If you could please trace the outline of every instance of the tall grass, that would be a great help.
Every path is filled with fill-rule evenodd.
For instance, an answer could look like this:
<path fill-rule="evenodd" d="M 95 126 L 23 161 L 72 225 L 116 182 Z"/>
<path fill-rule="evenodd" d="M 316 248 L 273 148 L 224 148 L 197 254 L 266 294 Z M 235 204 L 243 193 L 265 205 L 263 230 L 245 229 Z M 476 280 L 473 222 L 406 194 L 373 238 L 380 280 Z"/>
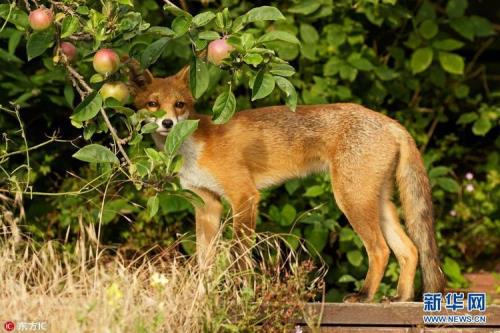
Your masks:
<path fill-rule="evenodd" d="M 291 251 L 280 236 L 262 234 L 257 236 L 251 256 L 243 256 L 251 269 L 241 270 L 238 264 L 243 258 L 234 251 L 235 245 L 232 241 L 220 240 L 215 244 L 213 263 L 208 267 L 199 267 L 195 258 L 185 256 L 178 252 L 175 247 L 143 253 L 134 259 L 126 259 L 115 250 L 98 247 L 94 227 L 80 224 L 80 236 L 75 245 L 70 247 L 54 241 L 39 244 L 19 233 L 16 220 L 4 211 L 0 216 L 0 320 L 25 321 L 46 321 L 50 332 L 273 332 L 281 332 L 293 327 L 298 318 L 305 316 L 311 323 L 316 320 L 304 311 L 304 304 L 323 291 L 323 267 L 315 268 L 311 260 L 301 261 L 306 248 L 299 246 L 299 251 Z"/>

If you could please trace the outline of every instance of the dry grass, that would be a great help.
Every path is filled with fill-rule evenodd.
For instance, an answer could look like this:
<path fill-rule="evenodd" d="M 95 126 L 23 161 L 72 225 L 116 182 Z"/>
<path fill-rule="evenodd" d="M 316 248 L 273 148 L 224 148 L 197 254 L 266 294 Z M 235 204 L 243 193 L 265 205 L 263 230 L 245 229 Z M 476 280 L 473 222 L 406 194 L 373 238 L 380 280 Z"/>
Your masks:
<path fill-rule="evenodd" d="M 258 235 L 253 251 L 253 269 L 242 272 L 235 267 L 234 243 L 222 240 L 216 244 L 214 264 L 208 269 L 200 269 L 194 259 L 186 257 L 172 249 L 164 250 L 161 254 L 153 256 L 146 253 L 133 260 L 123 258 L 116 251 L 97 249 L 94 228 L 81 226 L 81 236 L 72 250 L 63 250 L 62 244 L 52 241 L 41 245 L 19 234 L 13 220 L 8 221 L 0 219 L 0 320 L 47 321 L 50 332 L 279 332 L 294 326 L 294 321 L 303 314 L 304 304 L 322 289 L 323 269 L 314 268 L 311 261 L 301 261 L 297 252 L 287 250 L 280 236 Z"/>

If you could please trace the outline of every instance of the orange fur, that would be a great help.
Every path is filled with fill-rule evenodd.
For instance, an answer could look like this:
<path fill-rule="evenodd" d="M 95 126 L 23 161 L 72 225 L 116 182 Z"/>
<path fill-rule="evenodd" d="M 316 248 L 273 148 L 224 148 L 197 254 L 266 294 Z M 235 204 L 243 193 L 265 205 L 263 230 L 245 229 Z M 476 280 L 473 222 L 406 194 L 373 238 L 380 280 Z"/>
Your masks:
<path fill-rule="evenodd" d="M 335 200 L 365 245 L 369 260 L 369 269 L 361 292 L 347 297 L 345 301 L 371 301 L 382 279 L 389 255 L 389 247 L 394 251 L 401 267 L 401 272 L 396 300 L 408 301 L 413 298 L 413 282 L 418 258 L 420 254 L 426 290 L 438 291 L 443 288 L 444 279 L 439 266 L 439 258 L 434 236 L 429 182 L 419 153 L 412 138 L 399 123 L 383 115 L 356 104 L 340 103 L 327 105 L 299 106 L 295 113 L 282 106 L 267 107 L 239 112 L 225 125 L 214 125 L 209 117 L 195 113 L 187 82 L 188 72 L 186 68 L 174 76 L 162 79 L 153 78 L 136 90 L 135 104 L 139 108 L 147 108 L 152 111 L 162 109 L 166 111 L 165 117 L 176 122 L 184 118 L 199 119 L 199 128 L 183 145 L 180 151 L 185 161 L 180 174 L 181 184 L 200 194 L 205 201 L 205 206 L 196 210 L 198 255 L 201 261 L 209 255 L 208 245 L 216 233 L 220 216 L 220 197 L 224 196 L 231 203 L 235 233 L 242 238 L 251 235 L 255 228 L 260 189 L 283 182 L 289 179 L 323 171 L 330 173 Z M 393 185 L 397 179 L 411 239 L 406 234 L 399 223 L 395 208 L 391 201 Z M 168 133 L 161 129 L 153 136 L 160 147 Z M 153 107 L 147 106 L 152 99 L 159 105 Z"/>

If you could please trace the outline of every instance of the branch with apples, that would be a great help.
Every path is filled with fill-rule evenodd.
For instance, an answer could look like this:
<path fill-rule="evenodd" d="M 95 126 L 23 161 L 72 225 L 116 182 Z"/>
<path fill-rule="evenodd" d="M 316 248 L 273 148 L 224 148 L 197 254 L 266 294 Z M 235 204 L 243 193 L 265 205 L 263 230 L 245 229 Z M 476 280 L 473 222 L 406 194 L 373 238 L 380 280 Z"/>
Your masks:
<path fill-rule="evenodd" d="M 211 111 L 214 123 L 221 124 L 230 120 L 238 108 L 233 90 L 237 84 L 245 84 L 251 91 L 252 101 L 268 97 L 276 88 L 292 111 L 296 109 L 297 95 L 294 87 L 289 79 L 295 72 L 294 68 L 279 57 L 273 46 L 275 42 L 300 44 L 295 36 L 285 31 L 275 30 L 272 22 L 286 19 L 276 7 L 265 6 L 253 8 L 244 14 L 234 17 L 227 9 L 217 12 L 206 10 L 194 16 L 168 1 L 163 9 L 173 18 L 170 26 L 150 26 L 128 0 L 116 0 L 93 5 L 79 1 L 69 1 L 65 2 L 49 1 L 44 4 L 26 2 L 26 10 L 12 3 L 0 5 L 0 17 L 14 26 L 26 36 L 26 50 L 28 61 L 35 62 L 40 58 L 52 57 L 53 63 L 66 69 L 73 87 L 81 98 L 81 102 L 75 107 L 70 118 L 72 125 L 83 130 L 83 139 L 88 142 L 72 156 L 83 161 L 117 167 L 139 186 L 152 181 L 158 189 L 167 186 L 160 179 L 172 179 L 163 175 L 174 176 L 181 162 L 175 151 L 159 151 L 149 148 L 129 156 L 131 149 L 139 146 L 145 135 L 154 130 L 144 122 L 148 115 L 142 110 L 134 110 L 126 106 L 133 101 L 128 84 L 131 61 L 139 65 L 142 70 L 154 65 L 172 44 L 183 39 L 191 50 L 190 71 L 190 88 L 195 99 L 201 99 L 209 86 L 210 66 L 216 66 L 229 74 L 223 90 L 215 100 Z M 182 142 L 191 131 L 174 130 L 167 139 Z M 269 26 L 266 32 L 251 28 L 256 24 Z M 94 142 L 97 135 L 103 144 Z M 110 134 L 111 141 L 101 134 Z M 230 99 L 235 103 L 221 103 Z M 189 126 L 180 122 L 177 126 Z"/>

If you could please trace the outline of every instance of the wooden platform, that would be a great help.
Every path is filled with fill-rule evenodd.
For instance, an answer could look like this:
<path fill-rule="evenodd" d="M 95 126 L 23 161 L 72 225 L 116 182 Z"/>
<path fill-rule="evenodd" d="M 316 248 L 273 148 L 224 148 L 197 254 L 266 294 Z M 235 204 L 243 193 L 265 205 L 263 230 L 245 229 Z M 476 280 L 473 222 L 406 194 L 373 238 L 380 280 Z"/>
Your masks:
<path fill-rule="evenodd" d="M 383 332 L 395 333 L 404 332 L 472 332 L 489 332 L 500 333 L 500 305 L 488 305 L 485 312 L 459 310 L 455 312 L 450 310 L 443 309 L 439 312 L 434 313 L 424 312 L 422 303 L 414 302 L 399 302 L 401 303 L 373 304 L 351 304 L 341 303 L 309 304 L 306 309 L 304 319 L 300 324 L 303 332 L 340 333 Z M 423 315 L 486 315 L 486 324 L 465 323 L 461 324 L 438 324 L 434 325 L 424 324 Z M 312 330 L 305 327 L 320 327 Z"/>

